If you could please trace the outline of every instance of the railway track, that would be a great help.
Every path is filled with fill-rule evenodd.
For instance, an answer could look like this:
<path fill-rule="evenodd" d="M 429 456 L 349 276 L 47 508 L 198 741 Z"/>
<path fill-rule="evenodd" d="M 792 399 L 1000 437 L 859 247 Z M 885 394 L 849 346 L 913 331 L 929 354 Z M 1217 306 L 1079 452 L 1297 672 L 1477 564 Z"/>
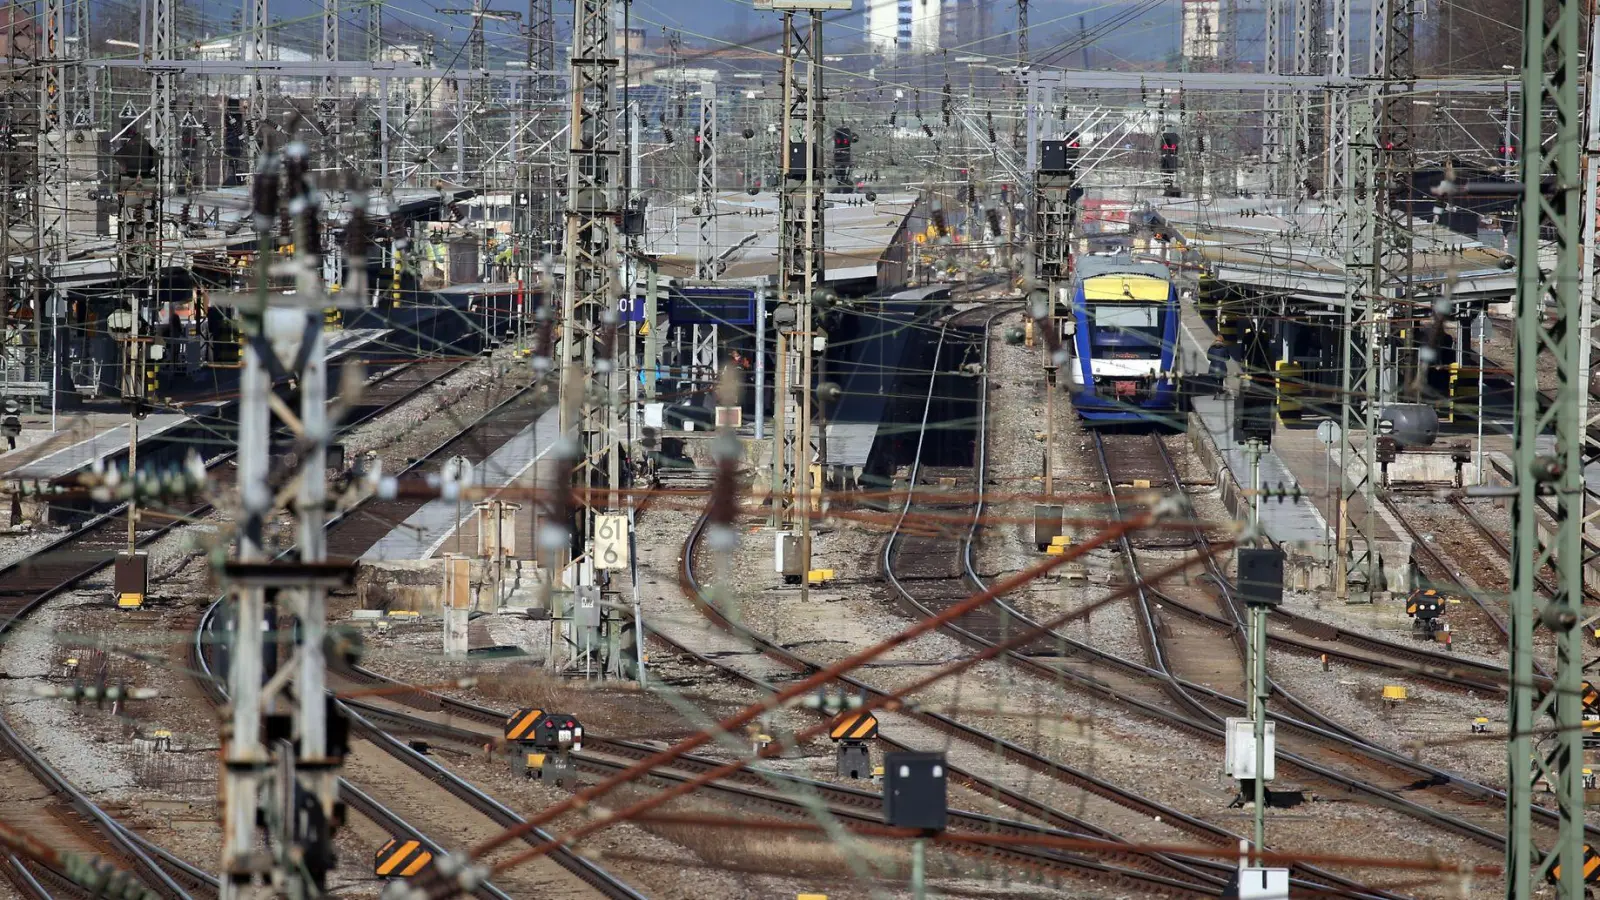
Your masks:
<path fill-rule="evenodd" d="M 1490 625 L 1499 647 L 1509 649 L 1510 633 L 1505 614 L 1485 596 L 1485 591 L 1499 591 L 1503 596 L 1510 593 L 1509 571 L 1510 555 L 1509 547 L 1460 499 L 1453 499 L 1450 505 L 1486 543 L 1494 547 L 1506 562 L 1506 571 L 1498 571 L 1490 564 L 1480 564 L 1474 568 L 1476 588 L 1462 584 L 1450 562 L 1432 540 L 1428 540 L 1393 502 L 1387 501 L 1395 519 L 1411 539 L 1414 552 L 1419 552 L 1424 560 L 1422 568 L 1433 584 L 1457 589 L 1452 593 L 1465 595 Z M 1542 686 L 1550 683 L 1548 666 L 1536 659 L 1533 666 L 1535 675 Z M 1554 597 L 1554 588 L 1540 575 L 1535 575 L 1536 587 L 1548 597 Z M 1458 534 L 1444 539 L 1447 544 L 1458 545 L 1467 538 Z M 1594 592 L 1585 587 L 1586 598 Z M 1502 674 L 1502 681 L 1508 681 L 1508 676 Z"/>
<path fill-rule="evenodd" d="M 1431 825 L 1497 848 L 1504 846 L 1501 834 L 1472 821 L 1486 802 L 1505 802 L 1503 793 L 1374 745 L 1313 709 L 1279 684 L 1272 684 L 1272 695 L 1292 714 L 1274 713 L 1279 733 L 1279 759 L 1308 776 L 1409 815 Z M 1187 711 L 1195 723 L 1219 738 L 1224 717 L 1244 715 L 1243 664 L 1246 642 L 1243 608 L 1219 568 L 1213 563 L 1208 574 L 1216 593 L 1191 587 L 1140 588 L 1136 610 L 1161 692 Z M 1170 491 L 1183 489 L 1158 435 L 1131 435 L 1132 443 L 1144 440 L 1149 448 L 1142 454 L 1127 445 L 1108 453 L 1102 436 L 1096 435 L 1097 449 L 1114 499 L 1117 495 L 1117 467 L 1108 461 L 1142 457 L 1156 462 L 1167 474 L 1161 481 Z M 1225 626 L 1178 631 L 1156 606 L 1159 600 L 1164 610 L 1169 596 L 1176 602 L 1206 609 L 1222 619 Z M 1429 798 L 1431 803 L 1416 802 L 1373 780 L 1378 778 L 1414 788 L 1405 792 Z M 1194 658 L 1222 673 L 1211 684 L 1190 667 Z M 1123 552 L 1131 577 L 1138 578 L 1138 558 L 1132 543 L 1124 543 Z M 1351 761 L 1361 765 L 1372 774 L 1360 777 L 1347 774 L 1343 767 Z M 1194 527 L 1190 532 L 1197 551 L 1207 548 L 1203 530 Z M 1168 644 L 1184 641 L 1184 651 L 1177 655 Z"/>
<path fill-rule="evenodd" d="M 1488 463 L 1498 477 L 1509 485 L 1515 483 L 1512 473 L 1496 459 L 1489 459 Z M 1586 533 L 1582 537 L 1585 559 L 1600 556 L 1600 545 Z M 1548 496 L 1542 494 L 1537 496 L 1537 502 L 1540 509 L 1553 520 L 1556 512 Z M 1595 495 L 1591 490 L 1590 495 Z"/>
<path fill-rule="evenodd" d="M 1131 794 L 1090 773 L 1060 765 L 1038 753 L 936 713 L 902 709 L 901 713 L 936 731 L 959 738 L 987 752 L 1000 752 L 1007 760 L 1116 802 L 1120 805 L 1177 825 L 1181 829 L 1218 844 L 1233 845 L 1237 838 L 1176 810 Z M 705 602 L 697 571 L 698 557 L 707 520 L 703 515 L 690 531 L 679 559 L 679 587 L 703 616 L 799 675 L 817 670 L 819 664 L 733 623 Z M 967 788 L 1064 831 L 1120 843 L 1126 842 L 1110 831 L 1034 799 L 947 759 L 952 778 Z M 1215 896 L 1233 869 L 1206 859 L 1134 854 L 1147 871 L 1126 873 L 1125 884 L 1146 891 L 1158 891 L 1158 883 L 1143 884 L 1140 878 L 1156 872 L 1171 873 L 1190 878 L 1190 892 Z M 674 647 L 678 652 L 768 693 L 775 689 L 773 685 L 733 667 L 717 657 L 672 639 L 658 630 L 652 636 Z M 881 690 L 846 675 L 840 683 L 854 694 L 884 696 Z M 919 750 L 880 732 L 879 741 L 890 749 Z M 950 336 L 948 327 L 941 332 L 939 353 L 944 353 Z M 945 478 L 959 478 L 959 471 L 953 470 Z M 1355 892 L 1350 896 L 1387 896 Z M 931 403 L 934 380 L 930 380 L 929 398 Z M 1350 883 L 1340 881 L 1339 887 L 1353 887 Z"/>
<path fill-rule="evenodd" d="M 823 803 L 828 813 L 841 821 L 872 825 L 883 824 L 882 794 L 745 765 L 734 774 L 700 789 L 746 808 L 757 808 L 791 818 L 803 819 L 815 816 L 812 806 L 799 797 L 804 794 Z M 362 714 L 391 733 L 428 737 L 475 749 L 499 740 L 507 713 L 421 690 L 386 695 L 384 704 L 349 700 Z M 1003 863 L 1043 875 L 1088 878 L 1120 877 L 1119 866 L 1005 843 L 1006 837 L 1099 837 L 1082 831 L 1066 831 L 951 809 L 950 825 L 958 833 L 995 836 L 997 841 L 968 848 L 954 848 L 956 852 L 983 861 Z M 600 737 L 586 729 L 583 752 L 573 754 L 578 769 L 602 777 L 613 775 L 657 752 L 655 746 Z M 663 786 L 675 786 L 723 765 L 725 761 L 691 754 L 653 771 L 647 780 Z M 1169 866 L 1166 873 L 1156 873 L 1143 885 L 1161 896 L 1194 896 L 1193 886 L 1185 882 L 1196 874 L 1186 867 Z M 339 674 L 354 684 L 394 687 L 398 683 L 358 667 Z M 1133 853 L 1111 857 L 1123 865 L 1149 864 L 1149 857 Z M 1218 885 L 1226 866 L 1209 862 L 1210 875 Z M 395 704 L 412 708 L 422 715 L 395 710 Z"/>
<path fill-rule="evenodd" d="M 1208 843 L 1236 848 L 1241 836 L 1106 781 L 1100 777 L 1053 760 L 986 731 L 968 726 L 944 715 L 921 710 L 902 711 L 921 724 L 1051 778 L 1167 824 Z M 680 564 L 680 587 L 705 616 L 798 673 L 815 672 L 821 665 L 724 619 L 719 612 L 703 602 L 695 565 L 706 520 L 702 517 L 686 541 Z M 1032 816 L 1118 842 L 1122 839 L 1090 823 L 1079 820 L 950 762 L 951 774 L 973 789 Z M 907 538 L 905 530 L 900 528 L 884 547 L 884 573 L 917 615 L 933 615 L 933 611 L 918 602 L 906 586 L 915 583 L 924 599 L 935 599 L 936 586 L 943 581 L 952 592 L 944 596 L 952 603 L 958 590 L 962 599 L 971 593 L 957 583 L 919 570 L 915 576 L 903 579 L 896 575 L 894 563 L 899 542 Z M 1350 880 L 1311 866 L 1297 866 L 1295 883 L 1303 889 L 1355 897 L 1393 897 L 1397 895 L 1371 890 Z M 677 643 L 678 650 L 768 691 L 772 687 L 694 649 Z M 846 676 L 839 680 L 849 692 L 882 697 L 884 692 L 854 677 Z M 963 620 L 949 630 L 968 643 L 983 644 L 983 640 L 967 629 Z M 1012 659 L 1045 671 L 1024 649 L 1011 654 Z M 1164 859 L 1164 863 L 1185 866 L 1204 865 L 1204 860 Z M 949 559 L 952 548 L 947 547 L 925 555 Z M 880 732 L 880 740 L 897 749 L 918 749 L 897 744 Z M 918 484 L 922 474 L 914 467 L 911 483 Z M 902 515 L 911 508 L 913 497 L 909 495 Z M 1110 687 L 1102 685 L 1108 698 L 1115 699 Z M 1054 644 L 1044 649 L 1055 656 Z M 1095 690 L 1091 678 L 1084 685 Z M 928 586 L 934 593 L 920 590 Z"/>
<path fill-rule="evenodd" d="M 223 639 L 215 636 L 220 618 L 218 614 L 223 602 L 220 598 L 205 610 L 186 650 L 189 675 L 203 692 L 219 707 L 227 703 L 227 695 L 223 687 L 223 678 L 217 670 L 226 666 L 219 659 Z M 392 811 L 345 778 L 339 778 L 337 785 L 339 800 L 392 836 L 418 841 L 437 858 L 442 858 L 449 850 L 418 827 Z M 471 893 L 482 900 L 510 900 L 510 896 L 490 882 L 485 882 Z M 353 728 L 360 728 L 359 724 L 353 721 Z"/>
<path fill-rule="evenodd" d="M 216 879 L 129 832 L 78 790 L 0 717 L 0 746 L 41 784 L 72 830 L 85 838 L 85 848 L 133 871 L 151 889 L 172 898 L 213 897 L 217 895 Z M 22 560 L 0 567 L 0 632 L 13 628 L 45 602 L 69 591 L 107 566 L 127 545 L 126 504 L 95 515 Z M 349 409 L 345 427 L 352 427 L 408 399 L 467 364 L 463 360 L 426 360 L 397 366 L 377 377 Z M 31 896 L 70 896 L 87 895 L 63 876 L 35 862 L 12 857 L 7 860 L 6 875 L 18 889 Z M 206 502 L 185 503 L 161 525 L 136 531 L 137 544 L 146 545 L 185 522 L 212 510 Z M 227 461 L 233 454 L 225 454 L 208 461 L 208 469 Z"/>
<path fill-rule="evenodd" d="M 545 409 L 534 386 L 521 389 L 469 423 L 464 429 L 406 465 L 398 475 L 416 474 L 464 451 L 487 456 L 537 420 Z M 351 705 L 342 704 L 350 718 L 353 732 L 386 754 L 504 829 L 524 821 L 507 807 L 392 736 Z M 387 500 L 370 497 L 328 521 L 327 540 L 330 556 L 354 559 L 427 502 L 414 499 Z M 197 621 L 188 649 L 191 670 L 204 690 L 219 706 L 227 701 L 220 678 L 213 673 L 225 665 L 217 661 L 227 640 L 221 636 L 223 599 L 218 598 Z M 614 875 L 567 848 L 549 853 L 552 862 L 610 900 L 643 900 L 643 896 Z M 414 826 L 390 811 L 347 780 L 340 779 L 340 795 L 350 806 L 394 835 L 419 840 L 438 856 L 448 852 Z M 508 895 L 490 883 L 476 893 L 481 897 L 505 900 Z M 541 843 L 550 836 L 537 831 L 524 838 L 531 846 Z"/>
<path fill-rule="evenodd" d="M 1246 707 L 1237 698 L 1177 676 L 1161 665 L 1147 667 L 1055 633 L 1034 648 L 1020 648 L 1010 656 L 1020 665 L 1056 684 L 1067 681 L 1091 693 L 1118 701 L 1164 723 L 1221 740 L 1219 709 L 1238 716 Z M 1342 764 L 1348 754 L 1374 770 L 1405 774 L 1399 784 L 1431 790 L 1440 786 L 1469 808 L 1486 803 L 1504 805 L 1504 792 L 1409 759 L 1367 742 L 1337 725 L 1315 715 L 1279 688 L 1279 694 L 1311 722 L 1281 716 L 1279 722 L 1330 748 L 1332 764 Z M 1411 801 L 1390 790 L 1311 759 L 1280 753 L 1280 758 L 1312 777 L 1497 849 L 1503 846 L 1503 836 L 1462 817 Z M 1163 450 L 1139 463 L 1139 454 L 1118 454 L 1119 461 L 1128 466 L 1127 484 L 1136 480 L 1177 485 L 1177 476 Z M 972 548 L 982 511 L 982 493 L 961 553 L 971 589 L 987 587 L 973 565 Z M 1014 630 L 1038 624 L 1000 599 L 989 616 Z M 1175 692 L 1199 700 L 1213 708 L 1204 716 L 1175 714 L 1169 707 Z M 977 646 L 992 646 L 996 637 L 966 627 L 965 618 L 949 631 L 961 640 Z M 927 616 L 938 612 L 919 603 L 901 581 L 895 583 L 903 598 Z M 1556 817 L 1546 809 L 1535 813 L 1541 825 L 1553 825 Z M 980 440 L 978 484 L 983 485 L 985 440 Z M 886 574 L 892 574 L 894 539 L 885 549 Z M 1146 621 L 1147 642 L 1154 642 L 1156 624 Z M 987 420 L 987 390 L 982 397 L 980 420 Z M 1225 589 L 1226 581 L 1213 571 L 1212 581 Z M 1150 647 L 1153 660 L 1161 661 L 1160 648 Z M 1215 659 L 1219 650 L 1213 644 L 1206 653 Z M 1108 484 L 1115 481 L 1108 469 Z"/>
<path fill-rule="evenodd" d="M 525 823 L 523 819 L 503 804 L 395 737 L 372 719 L 382 717 L 385 711 L 372 705 L 338 701 L 351 722 L 351 732 L 504 829 Z M 217 600 L 205 613 L 187 650 L 195 679 L 219 707 L 228 700 L 217 671 L 224 641 L 218 634 L 222 599 Z M 419 840 L 438 857 L 450 851 L 428 836 L 423 830 L 389 810 L 346 778 L 339 778 L 339 797 L 361 814 L 387 831 L 391 836 Z M 549 858 L 556 864 L 609 900 L 645 900 L 642 895 L 591 861 L 563 847 L 551 853 Z M 510 896 L 490 882 L 474 893 L 481 898 L 503 900 Z M 525 842 L 534 847 L 550 839 L 549 834 L 537 829 L 524 837 Z"/>
<path fill-rule="evenodd" d="M 978 487 L 969 524 L 953 548 L 949 542 L 909 533 L 899 525 L 884 546 L 881 561 L 883 574 L 897 594 L 900 607 L 913 618 L 929 618 L 987 586 L 977 572 L 973 550 L 985 508 L 984 488 L 987 468 L 988 382 L 985 378 L 979 398 L 977 456 L 971 481 Z M 1058 686 L 1064 680 L 1093 697 L 1123 705 L 1130 705 L 1166 724 L 1188 731 L 1213 736 L 1217 733 L 1198 722 L 1172 713 L 1163 698 L 1152 695 L 1152 687 L 1161 681 L 1160 673 L 1100 651 L 1060 633 L 1052 632 L 1004 654 L 1015 665 Z M 986 648 L 1039 624 L 1001 597 L 950 624 L 945 631 L 968 646 Z M 1121 803 L 1145 810 L 1169 822 L 1184 821 L 1190 834 L 1206 840 L 1235 843 L 1242 837 L 1111 785 L 1104 785 L 1097 793 Z M 1354 882 L 1312 866 L 1295 866 L 1296 881 L 1303 887 L 1361 892 L 1365 889 Z M 930 557 L 958 559 L 961 567 L 954 577 L 931 579 L 905 577 L 902 572 L 919 571 L 917 560 Z M 918 463 L 913 465 L 912 483 L 916 484 L 922 444 L 930 425 L 925 419 L 919 441 Z M 1129 478 L 1142 481 L 1159 477 L 1159 464 Z M 902 527 L 917 498 L 910 493 L 899 515 Z M 986 337 L 983 370 L 989 372 Z"/>
<path fill-rule="evenodd" d="M 486 456 L 502 447 L 523 430 L 537 421 L 547 408 L 539 392 L 529 388 L 517 392 L 481 414 L 452 438 L 406 466 L 400 474 L 411 474 L 440 465 L 452 456 L 464 454 Z M 368 498 L 359 506 L 360 514 L 356 516 L 343 516 L 335 523 L 330 523 L 327 551 L 330 558 L 357 559 L 399 524 L 428 503 L 426 498 L 401 497 L 393 499 Z"/>
<path fill-rule="evenodd" d="M 110 564 L 117 553 L 127 548 L 127 506 L 120 504 L 89 519 L 20 561 L 0 567 L 0 622 L 6 622 L 43 601 L 66 590 Z M 385 410 L 408 400 L 467 364 L 458 360 L 437 361 L 425 360 L 395 369 L 367 387 L 340 427 L 342 432 L 365 422 Z M 136 531 L 136 542 L 140 547 L 171 532 L 175 528 L 212 511 L 213 507 L 205 501 L 183 502 L 163 513 L 164 523 Z M 208 470 L 231 460 L 234 454 L 226 453 L 207 461 Z"/>

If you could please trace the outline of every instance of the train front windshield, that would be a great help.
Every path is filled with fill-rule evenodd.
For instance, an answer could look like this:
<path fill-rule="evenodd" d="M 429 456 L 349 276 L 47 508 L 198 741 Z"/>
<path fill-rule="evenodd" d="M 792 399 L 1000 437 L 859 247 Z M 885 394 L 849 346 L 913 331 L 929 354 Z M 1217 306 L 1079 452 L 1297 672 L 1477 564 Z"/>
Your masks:
<path fill-rule="evenodd" d="M 1159 359 L 1162 355 L 1167 312 L 1162 305 L 1124 302 L 1091 303 L 1088 308 L 1092 343 L 1097 357 L 1112 359 Z"/>

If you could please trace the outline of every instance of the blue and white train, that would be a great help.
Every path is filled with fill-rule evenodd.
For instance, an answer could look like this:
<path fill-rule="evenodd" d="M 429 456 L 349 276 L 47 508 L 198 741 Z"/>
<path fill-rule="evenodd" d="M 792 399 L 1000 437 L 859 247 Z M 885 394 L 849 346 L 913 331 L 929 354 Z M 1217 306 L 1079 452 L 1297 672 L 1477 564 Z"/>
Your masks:
<path fill-rule="evenodd" d="M 1078 258 L 1071 290 L 1070 328 L 1073 353 L 1069 365 L 1069 392 L 1078 415 L 1090 423 L 1131 423 L 1167 420 L 1181 405 L 1175 374 L 1179 321 L 1178 293 L 1165 266 L 1157 263 L 1139 262 L 1125 256 L 1083 256 Z"/>

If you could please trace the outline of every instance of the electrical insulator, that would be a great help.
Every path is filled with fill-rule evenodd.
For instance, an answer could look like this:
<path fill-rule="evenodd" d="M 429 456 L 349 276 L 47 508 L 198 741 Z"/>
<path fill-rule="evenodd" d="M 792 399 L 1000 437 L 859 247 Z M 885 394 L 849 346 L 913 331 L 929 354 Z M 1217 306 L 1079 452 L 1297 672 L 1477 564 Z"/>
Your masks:
<path fill-rule="evenodd" d="M 926 137 L 930 138 L 930 139 L 934 137 L 930 126 L 923 122 L 922 126 L 922 130 Z"/>

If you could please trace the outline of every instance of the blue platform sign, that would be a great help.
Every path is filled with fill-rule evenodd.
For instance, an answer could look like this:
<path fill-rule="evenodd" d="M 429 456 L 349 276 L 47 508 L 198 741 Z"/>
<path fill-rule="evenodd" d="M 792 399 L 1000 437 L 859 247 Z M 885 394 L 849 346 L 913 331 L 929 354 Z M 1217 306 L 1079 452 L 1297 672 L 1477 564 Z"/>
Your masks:
<path fill-rule="evenodd" d="M 681 296 L 672 296 L 669 300 L 669 317 L 674 324 L 709 324 L 750 325 L 755 323 L 756 290 L 745 287 L 718 287 L 698 285 L 683 286 Z"/>

